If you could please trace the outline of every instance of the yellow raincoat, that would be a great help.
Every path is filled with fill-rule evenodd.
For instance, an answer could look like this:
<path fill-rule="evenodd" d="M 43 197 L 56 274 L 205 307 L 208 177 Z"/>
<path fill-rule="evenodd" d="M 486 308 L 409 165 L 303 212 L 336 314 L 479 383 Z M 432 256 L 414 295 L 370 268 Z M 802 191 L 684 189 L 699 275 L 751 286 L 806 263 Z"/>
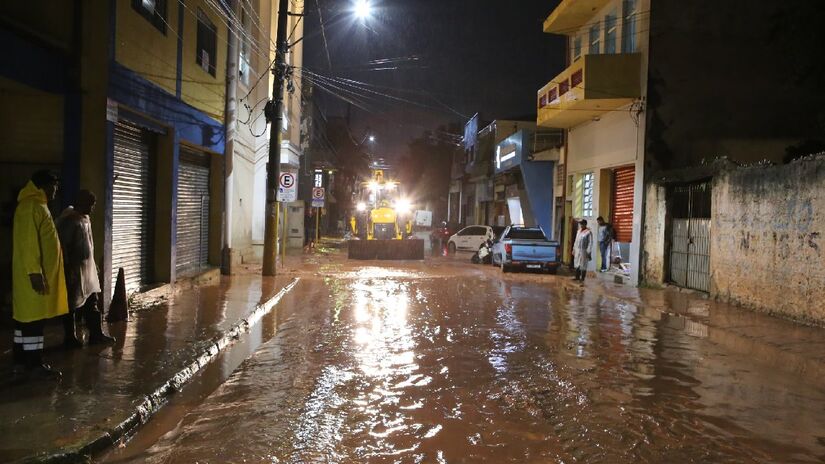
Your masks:
<path fill-rule="evenodd" d="M 30 181 L 18 194 L 18 205 L 15 211 L 13 226 L 13 317 L 18 322 L 31 322 L 54 317 L 68 313 L 68 305 L 62 253 L 57 232 L 47 205 L 47 199 L 44 191 L 38 188 Z M 45 278 L 47 289 L 46 295 L 40 295 L 32 289 L 29 274 L 42 274 Z"/>

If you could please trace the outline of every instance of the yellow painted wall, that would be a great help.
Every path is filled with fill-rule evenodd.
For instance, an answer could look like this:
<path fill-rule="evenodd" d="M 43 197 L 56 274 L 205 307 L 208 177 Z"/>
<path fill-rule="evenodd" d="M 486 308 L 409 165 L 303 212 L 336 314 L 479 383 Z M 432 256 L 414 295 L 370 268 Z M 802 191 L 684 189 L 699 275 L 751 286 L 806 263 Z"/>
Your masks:
<path fill-rule="evenodd" d="M 117 62 L 138 73 L 150 81 L 155 83 L 174 96 L 176 89 L 177 26 L 178 22 L 178 2 L 169 0 L 167 7 L 167 27 L 165 35 L 132 7 L 130 1 L 118 1 L 117 5 L 116 18 L 116 39 L 115 58 Z"/>
<path fill-rule="evenodd" d="M 203 0 L 190 0 L 185 3 L 184 13 L 182 70 L 182 97 L 183 101 L 200 110 L 222 123 L 224 119 L 224 105 L 228 31 L 225 20 L 217 13 Z M 206 71 L 196 62 L 197 48 L 197 16 L 198 8 L 202 10 L 210 19 L 216 27 L 217 35 L 217 41 L 215 63 L 215 77 Z M 172 2 L 176 9 L 178 2 Z"/>
<path fill-rule="evenodd" d="M 3 103 L 0 108 L 0 158 L 4 163 L 15 162 L 50 164 L 58 164 L 62 162 L 63 154 L 63 121 L 64 99 L 62 95 L 47 93 L 4 78 L 0 78 L 0 99 Z"/>

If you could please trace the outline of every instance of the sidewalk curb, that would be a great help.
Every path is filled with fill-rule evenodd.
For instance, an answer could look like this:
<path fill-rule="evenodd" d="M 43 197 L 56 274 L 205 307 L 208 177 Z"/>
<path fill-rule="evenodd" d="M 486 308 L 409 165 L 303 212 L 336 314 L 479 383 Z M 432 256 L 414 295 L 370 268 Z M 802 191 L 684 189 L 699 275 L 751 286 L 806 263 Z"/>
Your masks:
<path fill-rule="evenodd" d="M 21 459 L 18 463 L 80 463 L 91 462 L 91 457 L 114 445 L 123 438 L 131 434 L 144 424 L 161 408 L 165 405 L 168 398 L 177 392 L 203 368 L 254 326 L 264 315 L 268 314 L 281 299 L 299 282 L 300 278 L 295 277 L 276 294 L 265 302 L 258 304 L 252 312 L 210 343 L 196 358 L 136 405 L 133 412 L 128 418 L 111 428 L 95 439 L 87 443 L 75 445 L 64 451 L 56 454 L 35 456 Z"/>

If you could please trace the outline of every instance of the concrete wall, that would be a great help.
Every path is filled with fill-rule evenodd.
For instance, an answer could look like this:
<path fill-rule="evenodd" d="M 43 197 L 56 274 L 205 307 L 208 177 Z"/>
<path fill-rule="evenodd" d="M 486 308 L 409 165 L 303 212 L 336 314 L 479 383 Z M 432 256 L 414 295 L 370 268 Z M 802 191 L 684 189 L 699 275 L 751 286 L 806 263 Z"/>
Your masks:
<path fill-rule="evenodd" d="M 741 169 L 720 174 L 714 178 L 713 187 L 711 259 L 711 293 L 714 297 L 766 312 L 778 314 L 798 319 L 825 323 L 825 269 L 823 263 L 825 224 L 825 155 L 816 158 L 776 167 Z"/>
<path fill-rule="evenodd" d="M 667 277 L 665 253 L 668 249 L 666 234 L 667 215 L 666 190 L 664 186 L 650 183 L 645 187 L 644 218 L 644 227 L 642 231 L 643 246 L 641 260 L 641 282 L 647 285 L 658 286 L 664 284 Z"/>

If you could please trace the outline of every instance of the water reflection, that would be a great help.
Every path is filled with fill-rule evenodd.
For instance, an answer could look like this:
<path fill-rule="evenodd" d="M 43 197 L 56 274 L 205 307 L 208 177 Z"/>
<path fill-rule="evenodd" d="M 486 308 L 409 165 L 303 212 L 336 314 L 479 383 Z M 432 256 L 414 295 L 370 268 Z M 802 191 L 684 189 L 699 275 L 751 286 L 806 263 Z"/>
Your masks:
<path fill-rule="evenodd" d="M 722 328 L 713 321 L 733 319 L 706 301 L 656 301 L 654 305 L 620 301 L 578 288 L 485 277 L 428 278 L 420 273 L 365 267 L 309 285 L 314 294 L 294 296 L 297 308 L 283 330 L 192 417 L 166 455 L 195 461 L 210 456 L 219 445 L 224 461 L 321 462 L 479 462 L 502 463 L 564 462 L 815 462 L 825 455 L 825 420 L 820 413 L 825 407 L 825 394 L 814 379 L 778 369 L 751 356 L 752 352 L 771 353 L 766 346 Z M 737 318 L 740 327 L 759 327 L 758 318 Z"/>

